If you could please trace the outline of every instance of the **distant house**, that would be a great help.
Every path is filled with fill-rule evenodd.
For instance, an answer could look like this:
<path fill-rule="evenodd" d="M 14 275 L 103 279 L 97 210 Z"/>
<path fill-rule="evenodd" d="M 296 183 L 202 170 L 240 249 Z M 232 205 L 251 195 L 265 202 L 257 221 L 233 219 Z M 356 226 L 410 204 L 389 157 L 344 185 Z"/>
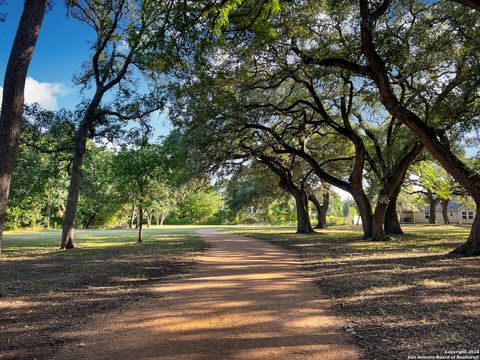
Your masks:
<path fill-rule="evenodd" d="M 450 202 L 448 208 L 448 217 L 450 223 L 472 223 L 476 213 L 476 210 L 473 208 L 467 207 L 463 204 L 454 202 Z M 400 223 L 413 223 L 422 224 L 429 223 L 430 213 L 430 206 L 425 206 L 421 212 L 417 211 L 402 211 L 400 214 Z M 436 223 L 444 223 L 442 212 L 442 208 L 441 203 L 435 206 L 436 212 Z"/>

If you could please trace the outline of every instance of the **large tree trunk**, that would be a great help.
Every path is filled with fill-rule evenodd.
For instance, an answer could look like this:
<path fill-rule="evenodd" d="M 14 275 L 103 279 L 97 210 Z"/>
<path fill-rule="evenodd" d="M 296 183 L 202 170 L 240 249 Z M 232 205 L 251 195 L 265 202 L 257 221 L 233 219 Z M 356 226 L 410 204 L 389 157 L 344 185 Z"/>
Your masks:
<path fill-rule="evenodd" d="M 3 235 L 6 213 L 11 181 L 17 155 L 21 130 L 24 101 L 24 94 L 26 78 L 28 70 L 43 20 L 48 0 L 30 0 L 24 2 L 24 6 L 6 68 L 3 86 L 3 92 L 0 119 L 0 253 Z"/>
<path fill-rule="evenodd" d="M 383 241 L 389 239 L 385 231 L 384 225 L 385 221 L 385 217 L 389 203 L 388 197 L 384 196 L 380 196 L 380 199 L 376 206 L 375 211 L 373 215 L 372 222 L 372 234 L 371 241 Z"/>
<path fill-rule="evenodd" d="M 452 253 L 461 254 L 471 256 L 476 255 L 480 255 L 480 213 L 479 211 L 480 207 L 480 203 L 476 204 L 477 209 L 475 217 L 473 222 L 470 234 L 466 242 L 459 247 L 455 249 Z"/>
<path fill-rule="evenodd" d="M 449 224 L 448 209 L 449 204 L 450 200 L 448 199 L 443 199 L 441 200 L 442 210 L 442 214 L 444 222 L 444 224 Z"/>
<path fill-rule="evenodd" d="M 151 212 L 147 212 L 147 227 L 149 228 L 151 225 L 152 220 L 152 216 Z"/>
<path fill-rule="evenodd" d="M 291 192 L 295 198 L 297 214 L 297 233 L 313 233 L 314 231 L 311 224 L 309 215 L 308 206 L 308 202 L 307 195 L 301 190 L 296 189 Z"/>
<path fill-rule="evenodd" d="M 78 207 L 78 201 L 82 176 L 83 161 L 86 150 L 86 145 L 91 122 L 90 120 L 86 119 L 80 124 L 75 142 L 73 162 L 72 162 L 70 183 L 68 193 L 66 209 L 63 224 L 61 244 L 61 249 L 71 249 L 75 248 L 75 238 L 74 231 L 75 223 Z"/>
<path fill-rule="evenodd" d="M 74 155 L 71 170 L 71 175 L 66 208 L 63 225 L 61 244 L 61 249 L 71 249 L 75 248 L 74 237 L 74 229 L 78 206 L 78 201 L 82 176 L 83 161 L 86 150 L 86 145 L 91 129 L 97 118 L 96 113 L 101 101 L 104 91 L 103 89 L 97 89 L 85 113 L 84 117 L 79 126 L 75 140 L 74 151 Z"/>
<path fill-rule="evenodd" d="M 351 193 L 357 205 L 359 212 L 359 216 L 361 217 L 363 230 L 363 239 L 371 239 L 373 231 L 372 226 L 373 219 L 371 203 L 365 193 L 362 191 L 358 193 Z"/>
<path fill-rule="evenodd" d="M 140 243 L 144 242 L 143 241 L 143 226 L 144 214 L 143 203 L 143 199 L 140 199 L 139 207 L 138 222 L 138 238 L 137 242 Z"/>
<path fill-rule="evenodd" d="M 326 192 L 323 195 L 323 200 L 321 204 L 315 195 L 311 194 L 308 199 L 313 203 L 316 209 L 317 213 L 317 224 L 314 228 L 322 229 L 326 228 L 327 225 L 326 216 L 329 204 L 329 194 L 330 193 Z"/>
<path fill-rule="evenodd" d="M 403 233 L 398 216 L 397 207 L 397 201 L 399 194 L 401 190 L 401 186 L 398 186 L 393 195 L 390 199 L 386 212 L 385 216 L 384 229 L 386 234 L 391 235 L 402 235 Z"/>

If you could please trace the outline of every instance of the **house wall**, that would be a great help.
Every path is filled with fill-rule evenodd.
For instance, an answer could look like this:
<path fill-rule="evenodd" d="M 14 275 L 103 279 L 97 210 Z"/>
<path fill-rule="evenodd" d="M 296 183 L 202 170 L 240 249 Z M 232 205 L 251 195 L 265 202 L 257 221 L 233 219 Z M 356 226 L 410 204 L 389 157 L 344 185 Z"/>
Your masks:
<path fill-rule="evenodd" d="M 448 212 L 449 218 L 449 223 L 462 223 L 471 224 L 473 221 L 473 219 L 469 219 L 469 213 L 473 213 L 473 218 L 477 212 L 473 209 L 461 209 Z M 414 219 L 414 223 L 419 224 L 426 224 L 429 222 L 429 218 L 425 218 L 425 212 L 415 212 L 413 215 Z M 441 211 L 436 211 L 436 218 L 437 224 L 443 224 L 443 216 Z M 462 212 L 467 212 L 467 219 L 462 219 Z M 410 212 L 410 214 L 401 214 L 401 219 L 405 216 L 412 216 Z"/>

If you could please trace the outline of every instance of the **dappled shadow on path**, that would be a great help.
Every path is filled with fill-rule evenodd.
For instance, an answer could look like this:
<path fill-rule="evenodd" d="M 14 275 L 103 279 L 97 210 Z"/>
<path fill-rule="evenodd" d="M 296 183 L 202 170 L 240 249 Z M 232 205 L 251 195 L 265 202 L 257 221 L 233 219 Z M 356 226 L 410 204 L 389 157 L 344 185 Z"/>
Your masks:
<path fill-rule="evenodd" d="M 28 257 L 5 257 L 0 263 L 0 359 L 51 359 L 56 347 L 67 342 L 76 343 L 76 338 L 65 335 L 68 328 L 90 322 L 92 315 L 108 313 L 114 309 L 134 304 L 138 300 L 147 299 L 160 296 L 152 289 L 159 284 L 164 284 L 189 271 L 192 266 L 195 253 L 202 248 L 203 244 L 197 236 L 169 235 L 158 234 L 142 245 L 128 244 L 103 248 L 84 248 L 66 252 L 53 252 L 42 254 L 33 254 Z"/>
<path fill-rule="evenodd" d="M 203 232 L 212 249 L 202 259 L 195 272 L 178 282 L 157 290 L 160 298 L 132 310 L 68 334 L 80 339 L 86 346 L 68 345 L 57 358 L 91 359 L 93 355 L 97 359 L 281 359 L 358 359 L 358 353 L 343 330 L 340 319 L 329 314 L 329 301 L 322 297 L 309 278 L 299 270 L 300 260 L 293 254 L 262 241 L 237 236 Z"/>
<path fill-rule="evenodd" d="M 358 342 L 366 350 L 365 357 L 369 359 L 405 359 L 409 356 L 422 355 L 442 355 L 445 350 L 460 349 L 478 350 L 480 342 L 480 270 L 480 257 L 463 258 L 444 255 L 464 241 L 465 234 L 456 227 L 446 229 L 428 228 L 415 233 L 406 226 L 406 234 L 388 242 L 377 242 L 361 241 L 357 234 L 333 230 L 310 236 L 301 236 L 291 233 L 256 233 L 251 234 L 300 252 L 303 256 L 303 262 L 321 290 L 335 300 L 336 311 L 348 318 Z"/>

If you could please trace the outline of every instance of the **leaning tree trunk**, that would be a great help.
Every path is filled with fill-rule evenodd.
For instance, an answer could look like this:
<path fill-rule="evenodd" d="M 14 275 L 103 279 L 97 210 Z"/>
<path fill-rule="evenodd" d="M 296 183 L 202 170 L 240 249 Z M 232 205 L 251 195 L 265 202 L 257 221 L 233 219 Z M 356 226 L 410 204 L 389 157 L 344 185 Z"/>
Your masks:
<path fill-rule="evenodd" d="M 391 235 L 402 235 L 403 233 L 398 216 L 397 207 L 397 201 L 399 194 L 401 190 L 401 186 L 398 186 L 390 200 L 386 212 L 385 216 L 384 229 L 386 234 Z"/>
<path fill-rule="evenodd" d="M 71 249 L 75 248 L 74 237 L 74 229 L 78 206 L 78 201 L 82 176 L 83 161 L 86 150 L 86 145 L 91 129 L 97 118 L 97 110 L 102 98 L 104 89 L 97 90 L 85 112 L 84 117 L 79 126 L 75 140 L 74 153 L 71 170 L 71 176 L 63 225 L 61 244 L 61 249 Z"/>
<path fill-rule="evenodd" d="M 11 181 L 17 155 L 21 130 L 24 101 L 24 93 L 27 73 L 43 20 L 48 0 L 30 0 L 24 2 L 24 7 L 8 61 L 4 77 L 2 103 L 0 117 L 0 253 L 3 234 Z"/>
<path fill-rule="evenodd" d="M 323 194 L 323 201 L 321 205 L 319 201 L 315 195 L 311 194 L 308 199 L 313 203 L 316 209 L 317 213 L 317 224 L 314 228 L 322 229 L 326 228 L 327 225 L 326 216 L 329 204 L 329 194 L 328 192 Z"/>
<path fill-rule="evenodd" d="M 140 243 L 144 242 L 143 241 L 143 224 L 144 214 L 143 203 L 143 199 L 140 199 L 139 207 L 138 222 L 138 238 L 137 242 Z"/>
<path fill-rule="evenodd" d="M 87 222 L 86 227 L 85 225 L 85 229 L 88 229 L 91 224 L 95 218 L 97 214 L 95 212 L 89 219 Z"/>
<path fill-rule="evenodd" d="M 351 194 L 355 201 L 357 205 L 362 222 L 363 232 L 363 239 L 371 239 L 373 231 L 372 226 L 373 225 L 372 208 L 369 199 L 363 191 L 359 192 L 353 192 L 352 190 Z"/>
<path fill-rule="evenodd" d="M 308 202 L 307 197 L 304 191 L 298 190 L 294 190 L 292 193 L 295 199 L 296 204 L 297 216 L 297 233 L 313 233 L 314 231 L 311 224 L 309 215 L 308 206 Z"/>
<path fill-rule="evenodd" d="M 442 214 L 444 222 L 444 224 L 449 224 L 448 209 L 449 204 L 450 200 L 448 199 L 443 199 L 441 200 L 442 210 Z"/>
<path fill-rule="evenodd" d="M 81 136 L 77 138 L 75 146 L 73 162 L 72 163 L 70 184 L 68 192 L 67 203 L 63 224 L 61 244 L 61 249 L 71 249 L 75 248 L 75 238 L 74 231 L 75 223 L 78 207 L 78 202 L 82 173 L 82 168 L 84 156 L 86 148 L 87 136 Z"/>

